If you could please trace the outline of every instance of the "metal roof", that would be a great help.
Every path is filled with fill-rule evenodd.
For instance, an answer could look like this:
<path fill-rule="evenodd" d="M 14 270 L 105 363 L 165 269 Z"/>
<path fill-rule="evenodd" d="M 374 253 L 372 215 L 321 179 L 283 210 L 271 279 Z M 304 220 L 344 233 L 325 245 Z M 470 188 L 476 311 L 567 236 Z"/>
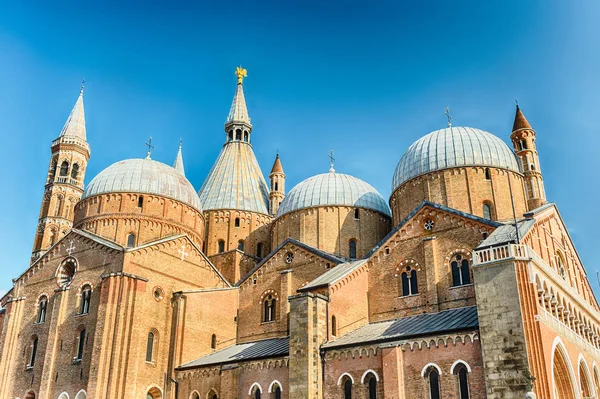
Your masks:
<path fill-rule="evenodd" d="M 508 169 L 520 173 L 519 163 L 515 154 L 501 139 L 486 131 L 468 127 L 450 127 L 432 132 L 419 139 L 408 148 L 398 163 L 393 177 L 392 192 L 407 181 L 422 174 L 453 167 L 470 166 L 488 166 Z"/>
<path fill-rule="evenodd" d="M 250 124 L 250 119 L 247 108 L 242 84 L 238 83 L 232 104 L 228 116 L 226 120 L 226 124 L 234 122 L 244 122 Z"/>
<path fill-rule="evenodd" d="M 247 361 L 256 359 L 289 356 L 289 337 L 282 337 L 246 343 L 237 344 L 202 357 L 193 361 L 189 362 L 178 367 L 178 369 L 183 369 L 207 366 L 210 365 Z"/>
<path fill-rule="evenodd" d="M 297 185 L 285 196 L 278 209 L 277 217 L 301 209 L 318 206 L 331 206 L 342 205 L 351 206 L 369 209 L 377 211 L 387 216 L 391 216 L 391 212 L 387 203 L 381 195 L 374 187 L 362 180 L 351 175 L 336 173 L 334 170 L 327 173 L 321 174 L 308 178 Z"/>
<path fill-rule="evenodd" d="M 516 242 L 517 238 L 515 225 L 514 222 L 502 225 L 495 230 L 483 241 L 479 244 L 478 249 L 481 248 L 493 246 L 509 242 Z M 524 219 L 517 222 L 519 233 L 519 238 L 523 238 L 527 232 L 535 225 L 535 219 Z"/>
<path fill-rule="evenodd" d="M 101 172 L 87 185 L 81 199 L 96 195 L 115 192 L 153 194 L 174 199 L 190 206 L 201 212 L 200 200 L 193 186 L 185 177 L 172 167 L 160 162 L 148 158 L 144 159 L 130 159 L 117 162 L 108 167 Z"/>
<path fill-rule="evenodd" d="M 340 264 L 332 268 L 328 271 L 315 279 L 300 289 L 298 291 L 305 291 L 316 288 L 325 286 L 329 286 L 340 280 L 359 268 L 367 262 L 367 259 L 363 259 L 357 261 Z"/>
<path fill-rule="evenodd" d="M 83 100 L 83 87 L 82 87 L 78 98 L 61 132 L 60 136 L 67 138 L 67 137 L 76 138 L 86 141 L 86 131 L 85 116 Z"/>
<path fill-rule="evenodd" d="M 339 338 L 324 344 L 323 348 L 332 348 L 346 346 L 353 346 L 366 343 L 392 341 L 414 337 L 438 334 L 453 331 L 478 329 L 478 325 L 477 306 L 472 306 L 448 310 L 437 313 L 430 313 L 396 319 L 388 321 L 379 322 L 368 324 L 353 331 Z"/>

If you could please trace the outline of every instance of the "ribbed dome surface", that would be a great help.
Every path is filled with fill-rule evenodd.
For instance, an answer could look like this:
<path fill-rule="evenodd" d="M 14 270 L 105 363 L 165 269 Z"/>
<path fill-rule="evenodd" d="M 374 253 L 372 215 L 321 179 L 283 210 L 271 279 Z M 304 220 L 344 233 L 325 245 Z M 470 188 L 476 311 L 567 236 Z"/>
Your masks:
<path fill-rule="evenodd" d="M 301 209 L 318 206 L 333 206 L 340 205 L 351 206 L 369 209 L 377 211 L 389 216 L 391 216 L 391 212 L 385 200 L 374 187 L 364 181 L 352 176 L 333 172 L 329 172 L 311 177 L 296 185 L 285 197 L 278 209 L 277 217 Z"/>
<path fill-rule="evenodd" d="M 152 194 L 170 198 L 186 204 L 201 212 L 200 200 L 191 183 L 181 174 L 172 167 L 157 161 L 149 159 L 128 159 L 113 164 L 102 171 L 88 184 L 83 194 L 82 199 L 96 195 L 115 192 Z"/>
<path fill-rule="evenodd" d="M 508 169 L 517 172 L 521 171 L 516 156 L 513 152 L 501 139 L 486 131 L 468 127 L 449 127 L 431 133 L 421 138 L 411 145 L 402 157 L 397 165 L 393 178 L 392 192 L 407 181 L 419 175 L 448 168 L 467 166 L 488 166 Z"/>

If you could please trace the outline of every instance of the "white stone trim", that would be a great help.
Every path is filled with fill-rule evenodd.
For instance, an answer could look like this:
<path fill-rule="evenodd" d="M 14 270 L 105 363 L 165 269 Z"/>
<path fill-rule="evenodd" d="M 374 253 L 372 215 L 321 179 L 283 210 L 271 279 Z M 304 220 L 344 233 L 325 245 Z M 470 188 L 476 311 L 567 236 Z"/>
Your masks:
<path fill-rule="evenodd" d="M 70 398 L 67 392 L 62 392 L 58 397 L 58 399 L 70 399 Z"/>
<path fill-rule="evenodd" d="M 572 388 L 576 395 L 574 399 L 580 399 L 580 394 L 576 379 L 568 353 L 564 344 L 559 336 L 557 336 L 554 341 L 552 347 L 551 357 L 552 377 L 552 386 L 551 388 L 554 392 L 556 385 L 554 373 L 554 359 L 556 350 L 561 350 L 567 361 L 567 365 L 569 369 L 569 372 L 572 383 Z"/>
<path fill-rule="evenodd" d="M 472 370 L 468 363 L 466 361 L 459 359 L 460 360 L 456 360 L 452 365 L 450 369 L 450 373 L 453 374 L 454 374 L 454 370 L 457 365 L 461 363 L 465 365 L 469 373 L 473 371 Z"/>
<path fill-rule="evenodd" d="M 87 394 L 85 390 L 83 389 L 82 389 L 76 394 L 75 399 L 85 399 L 87 398 Z M 83 396 L 79 396 L 82 395 L 83 393 Z"/>
<path fill-rule="evenodd" d="M 197 394 L 199 399 L 200 397 L 200 395 L 198 391 L 197 390 L 193 390 L 190 394 L 189 398 L 192 399 L 194 394 Z M 210 394 L 210 391 L 209 392 Z"/>
<path fill-rule="evenodd" d="M 249 390 L 249 391 L 248 395 L 252 395 L 253 388 L 256 387 L 257 387 L 260 393 L 262 394 L 263 391 L 261 386 L 258 382 L 254 382 L 251 386 Z"/>
<path fill-rule="evenodd" d="M 437 370 L 440 376 L 442 375 L 442 371 L 440 367 L 437 364 L 433 363 L 427 363 L 422 370 L 421 375 L 424 379 L 425 377 L 425 373 L 427 369 L 431 366 L 435 367 Z"/>
<path fill-rule="evenodd" d="M 268 393 L 272 393 L 273 392 L 273 388 L 276 383 L 280 388 L 283 392 L 283 387 L 281 383 L 277 380 L 275 380 L 271 382 L 268 389 Z"/>
<path fill-rule="evenodd" d="M 341 375 L 340 376 L 337 382 L 337 385 L 340 386 L 343 378 L 344 376 L 348 376 L 352 382 L 353 386 L 355 382 L 353 378 L 350 374 L 346 372 Z"/>
<path fill-rule="evenodd" d="M 582 353 L 579 353 L 577 363 L 578 383 L 580 386 L 582 381 L 581 379 L 580 366 L 582 362 L 584 366 L 584 371 L 585 371 L 588 382 L 588 386 L 592 391 L 593 394 L 595 385 L 589 368 L 585 359 Z M 583 386 L 581 386 L 582 391 L 583 390 Z"/>
<path fill-rule="evenodd" d="M 365 383 L 365 379 L 368 374 L 371 373 L 375 376 L 377 382 L 381 381 L 380 380 L 378 375 L 374 370 L 370 369 L 367 369 L 363 374 L 361 378 L 361 384 L 363 384 Z"/>

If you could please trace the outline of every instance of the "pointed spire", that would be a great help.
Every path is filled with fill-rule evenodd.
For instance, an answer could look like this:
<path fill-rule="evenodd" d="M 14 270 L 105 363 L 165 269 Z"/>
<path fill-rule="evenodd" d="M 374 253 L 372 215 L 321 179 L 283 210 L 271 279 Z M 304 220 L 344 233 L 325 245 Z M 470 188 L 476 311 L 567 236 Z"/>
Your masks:
<path fill-rule="evenodd" d="M 531 126 L 520 109 L 519 105 L 517 103 L 516 108 L 516 113 L 512 130 L 513 132 L 521 129 L 528 129 L 532 130 Z"/>
<path fill-rule="evenodd" d="M 270 174 L 277 173 L 284 173 L 281 162 L 279 156 L 279 154 L 277 154 L 271 171 Z"/>
<path fill-rule="evenodd" d="M 63 128 L 61 132 L 60 137 L 78 138 L 85 141 L 86 139 L 86 129 L 84 107 L 83 101 L 83 97 L 84 85 L 85 81 L 83 80 L 79 96 Z"/>
<path fill-rule="evenodd" d="M 183 176 L 185 176 L 185 172 L 184 167 L 182 155 L 182 141 L 180 138 L 179 147 L 173 167 L 175 169 Z"/>
<path fill-rule="evenodd" d="M 236 90 L 229 114 L 226 120 L 226 124 L 236 122 L 250 124 L 250 120 L 247 109 L 243 89 L 243 85 L 242 83 L 243 77 L 247 76 L 247 71 L 238 66 L 236 73 L 238 80 Z"/>

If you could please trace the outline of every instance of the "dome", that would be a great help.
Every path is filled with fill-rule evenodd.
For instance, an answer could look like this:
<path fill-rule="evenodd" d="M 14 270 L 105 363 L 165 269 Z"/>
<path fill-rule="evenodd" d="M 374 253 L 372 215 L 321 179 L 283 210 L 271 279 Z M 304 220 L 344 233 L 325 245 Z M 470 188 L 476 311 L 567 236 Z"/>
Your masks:
<path fill-rule="evenodd" d="M 128 159 L 113 164 L 102 171 L 88 184 L 84 191 L 82 199 L 101 194 L 117 192 L 152 194 L 170 198 L 186 204 L 201 212 L 202 210 L 198 195 L 190 182 L 174 168 L 163 163 L 149 159 Z"/>
<path fill-rule="evenodd" d="M 516 172 L 520 172 L 519 164 L 516 155 L 501 139 L 486 131 L 468 127 L 450 127 L 432 132 L 418 140 L 409 147 L 398 163 L 393 177 L 392 192 L 407 181 L 422 174 L 449 168 L 467 166 L 487 166 L 508 169 Z"/>
<path fill-rule="evenodd" d="M 391 217 L 391 212 L 385 200 L 374 187 L 364 181 L 352 176 L 333 172 L 329 172 L 311 177 L 296 185 L 284 198 L 278 209 L 277 215 L 278 217 L 297 210 L 311 207 L 322 206 L 335 206 L 337 205 L 359 207 L 374 210 Z"/>

